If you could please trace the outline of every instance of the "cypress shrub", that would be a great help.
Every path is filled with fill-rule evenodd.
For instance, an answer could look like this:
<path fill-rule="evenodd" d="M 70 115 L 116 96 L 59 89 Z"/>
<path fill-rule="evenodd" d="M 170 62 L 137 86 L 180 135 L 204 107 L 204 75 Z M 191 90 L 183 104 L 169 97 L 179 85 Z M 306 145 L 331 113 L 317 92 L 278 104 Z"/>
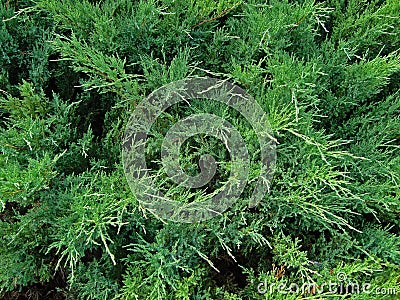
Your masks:
<path fill-rule="evenodd" d="M 400 2 L 396 0 L 257 1 L 159 0 L 141 1 L 1 0 L 0 67 L 0 296 L 5 299 L 297 299 L 301 297 L 348 297 L 356 299 L 394 298 L 400 294 L 400 96 L 399 92 L 400 64 Z M 255 208 L 247 208 L 252 189 L 246 188 L 238 201 L 220 216 L 201 222 L 187 224 L 162 220 L 146 209 L 129 189 L 121 159 L 122 136 L 131 113 L 152 91 L 174 81 L 197 76 L 209 76 L 228 80 L 246 90 L 265 111 L 277 142 L 277 162 L 271 189 Z M 155 127 L 146 151 L 146 159 L 160 172 L 159 156 L 164 133 L 178 120 L 195 113 L 213 113 L 233 123 L 246 142 L 251 157 L 250 180 L 258 176 L 259 145 L 250 124 L 234 110 L 209 100 L 195 100 L 190 104 L 172 106 Z M 196 174 L 198 157 L 209 152 L 220 163 L 215 178 L 208 187 L 211 191 L 219 189 L 229 172 L 229 154 L 219 140 L 196 134 L 182 147 L 180 162 L 188 173 Z M 392 289 L 392 295 L 334 290 L 320 295 L 315 287 L 305 293 L 276 290 L 278 285 L 313 283 L 318 287 L 338 280 L 344 283 L 369 283 L 372 289 Z M 196 194 L 171 186 L 170 191 L 184 201 Z M 260 293 L 260 282 L 266 291 Z"/>

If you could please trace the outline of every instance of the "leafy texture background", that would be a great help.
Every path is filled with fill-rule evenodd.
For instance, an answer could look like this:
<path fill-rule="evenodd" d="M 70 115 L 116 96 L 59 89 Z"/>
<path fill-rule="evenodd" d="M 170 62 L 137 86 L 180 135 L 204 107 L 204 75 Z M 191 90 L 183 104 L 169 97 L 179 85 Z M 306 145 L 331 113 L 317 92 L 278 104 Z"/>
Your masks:
<path fill-rule="evenodd" d="M 2 0 L 0 8 L 0 142 L 0 294 L 6 299 L 297 299 L 298 294 L 259 294 L 256 287 L 261 281 L 269 284 L 335 281 L 338 272 L 345 272 L 350 282 L 369 282 L 373 287 L 400 288 L 400 106 L 399 1 L 328 0 L 324 1 L 262 1 L 154 0 L 148 1 Z M 247 209 L 250 188 L 235 205 L 221 216 L 201 223 L 187 224 L 163 222 L 144 209 L 129 190 L 121 163 L 121 144 L 124 127 L 135 106 L 151 92 L 164 84 L 191 76 L 207 75 L 229 80 L 243 88 L 254 97 L 267 114 L 277 141 L 277 168 L 271 190 L 256 208 Z M 234 111 L 205 99 L 171 108 L 155 126 L 146 155 L 156 169 L 163 135 L 174 122 L 194 112 L 213 113 L 231 122 L 243 136 L 253 157 L 250 178 L 257 178 L 257 143 L 251 127 Z M 206 188 L 216 190 L 229 172 L 228 155 L 219 142 L 201 135 L 188 141 L 182 155 L 182 166 L 189 173 L 196 174 L 198 156 L 208 152 L 221 162 L 214 181 Z M 193 195 L 167 183 L 165 188 L 185 201 Z M 375 295 L 351 294 L 352 299 L 374 299 Z M 311 291 L 309 297 L 323 297 Z"/>

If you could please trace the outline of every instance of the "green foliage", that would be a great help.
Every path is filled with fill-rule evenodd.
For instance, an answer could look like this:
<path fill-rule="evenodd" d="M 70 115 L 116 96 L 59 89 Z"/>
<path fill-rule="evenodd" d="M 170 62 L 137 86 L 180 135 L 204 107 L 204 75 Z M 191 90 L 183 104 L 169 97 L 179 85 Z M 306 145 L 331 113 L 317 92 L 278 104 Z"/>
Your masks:
<path fill-rule="evenodd" d="M 0 8 L 0 197 L 0 296 L 5 299 L 31 296 L 76 299 L 284 299 L 335 297 L 328 293 L 317 295 L 315 289 L 303 295 L 279 293 L 276 288 L 279 284 L 325 283 L 337 280 L 338 273 L 345 272 L 347 282 L 369 283 L 375 288 L 396 288 L 400 293 L 400 108 L 399 1 L 328 0 L 324 1 L 212 1 L 206 0 L 98 1 L 54 0 L 10 1 L 2 0 Z M 251 158 L 249 183 L 238 202 L 220 216 L 200 223 L 183 224 L 160 220 L 142 206 L 131 192 L 125 178 L 121 157 L 122 136 L 131 112 L 148 94 L 165 84 L 188 77 L 205 75 L 226 79 L 244 88 L 265 111 L 277 141 L 277 165 L 271 189 L 258 206 L 249 209 L 247 204 L 259 172 L 259 144 L 249 123 L 235 110 L 206 99 L 197 99 L 188 104 L 175 105 L 162 114 L 152 128 L 146 150 L 146 157 L 164 190 L 180 202 L 200 201 L 223 186 L 231 167 L 228 152 L 220 141 L 204 135 L 193 136 L 181 148 L 180 166 L 189 174 L 198 174 L 197 158 L 206 153 L 211 153 L 219 164 L 215 178 L 203 189 L 188 190 L 170 183 L 160 163 L 160 149 L 165 133 L 177 121 L 196 113 L 213 113 L 232 123 L 245 140 Z M 373 299 L 391 295 L 359 294 L 341 295 L 336 291 L 336 298 Z M 266 283 L 267 293 L 258 293 L 258 283 Z"/>

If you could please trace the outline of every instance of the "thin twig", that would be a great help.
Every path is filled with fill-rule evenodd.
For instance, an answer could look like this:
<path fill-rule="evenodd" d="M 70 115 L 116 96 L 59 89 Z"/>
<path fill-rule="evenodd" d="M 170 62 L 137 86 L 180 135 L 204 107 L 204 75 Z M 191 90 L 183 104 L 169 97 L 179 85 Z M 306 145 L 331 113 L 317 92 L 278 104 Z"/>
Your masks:
<path fill-rule="evenodd" d="M 300 25 L 304 20 L 307 16 L 308 15 L 305 15 L 290 28 L 287 30 L 290 32 Z"/>
<path fill-rule="evenodd" d="M 227 14 L 238 6 L 242 2 L 239 2 L 235 4 L 235 5 L 228 9 L 226 9 L 216 16 L 212 18 L 204 20 L 201 22 L 192 27 L 192 29 L 193 29 L 202 25 L 202 24 L 216 20 L 222 17 Z"/>

